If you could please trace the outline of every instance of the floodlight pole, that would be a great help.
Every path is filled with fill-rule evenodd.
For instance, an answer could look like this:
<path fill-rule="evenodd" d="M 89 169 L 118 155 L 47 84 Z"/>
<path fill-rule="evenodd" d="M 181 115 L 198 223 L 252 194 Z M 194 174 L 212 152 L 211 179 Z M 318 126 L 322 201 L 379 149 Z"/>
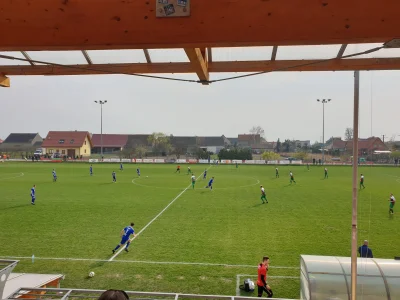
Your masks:
<path fill-rule="evenodd" d="M 98 101 L 94 101 L 95 103 L 100 104 L 101 108 L 101 159 L 103 159 L 103 138 L 102 134 L 103 120 L 103 105 L 107 103 L 107 100 L 100 100 Z"/>
<path fill-rule="evenodd" d="M 324 123 L 325 125 L 324 118 L 324 108 L 325 104 L 331 101 L 331 99 L 321 99 L 323 100 L 317 99 L 317 101 L 322 103 L 323 105 L 323 133 L 322 150 L 322 164 L 326 163 L 325 162 L 325 148 L 324 131 Z"/>
<path fill-rule="evenodd" d="M 357 187 L 358 179 L 358 138 L 359 110 L 359 82 L 360 78 L 359 71 L 354 71 L 354 101 L 353 124 L 353 167 L 353 176 L 352 180 L 353 184 L 352 189 L 352 231 L 351 254 L 351 300 L 357 300 L 357 207 L 357 201 L 358 191 Z"/>

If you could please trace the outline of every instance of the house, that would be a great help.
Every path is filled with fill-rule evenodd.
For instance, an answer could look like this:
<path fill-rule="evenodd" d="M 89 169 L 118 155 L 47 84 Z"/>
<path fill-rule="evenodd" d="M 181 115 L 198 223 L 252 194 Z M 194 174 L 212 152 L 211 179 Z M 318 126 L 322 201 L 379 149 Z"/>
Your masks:
<path fill-rule="evenodd" d="M 238 137 L 238 146 L 243 146 L 243 147 L 260 144 L 261 142 L 261 138 L 260 134 L 239 134 Z"/>
<path fill-rule="evenodd" d="M 198 147 L 206 151 L 216 154 L 218 154 L 220 150 L 225 148 L 226 144 L 226 140 L 225 136 L 221 135 L 223 136 L 203 137 L 196 137 L 196 143 Z"/>
<path fill-rule="evenodd" d="M 0 138 L 0 144 L 4 143 L 3 142 L 2 138 L 1 140 Z"/>
<path fill-rule="evenodd" d="M 266 142 L 259 144 L 255 144 L 251 146 L 253 153 L 255 153 L 259 154 L 267 151 L 270 152 L 275 152 L 276 150 L 276 142 Z"/>
<path fill-rule="evenodd" d="M 370 155 L 374 153 L 374 151 L 385 151 L 389 149 L 387 147 L 379 137 L 370 137 L 366 139 L 359 139 L 358 144 L 358 150 L 359 154 L 357 155 L 361 156 Z M 346 146 L 346 150 L 348 151 L 352 151 L 353 149 L 353 140 L 348 140 Z"/>
<path fill-rule="evenodd" d="M 120 134 L 93 134 L 92 137 L 92 142 L 93 146 L 92 149 L 92 153 L 101 153 L 101 146 L 103 146 L 103 153 L 111 153 L 123 150 L 126 146 L 128 141 L 128 135 Z"/>
<path fill-rule="evenodd" d="M 58 152 L 61 157 L 65 155 L 69 157 L 84 156 L 91 156 L 91 149 L 93 146 L 91 137 L 88 131 L 50 131 L 47 136 L 43 142 L 42 147 L 44 150 L 44 154 L 52 155 Z"/>
<path fill-rule="evenodd" d="M 361 156 L 370 155 L 374 153 L 374 151 L 384 151 L 388 150 L 388 148 L 379 137 L 370 137 L 366 139 L 358 139 L 358 155 Z M 333 138 L 329 144 L 325 147 L 328 151 L 332 151 L 347 152 L 351 154 L 353 150 L 353 140 L 344 141 L 340 138 Z"/>
<path fill-rule="evenodd" d="M 173 136 L 170 141 L 176 153 L 183 154 L 190 152 L 190 148 L 191 149 L 195 148 L 197 144 L 197 140 L 196 137 L 192 136 L 193 137 L 187 136 Z"/>
<path fill-rule="evenodd" d="M 236 138 L 227 138 L 228 142 L 229 140 L 229 145 L 232 147 L 237 147 L 239 143 L 237 136 Z"/>
<path fill-rule="evenodd" d="M 43 140 L 39 133 L 11 133 L 0 145 L 0 150 L 7 152 L 35 152 L 36 149 L 41 147 Z"/>

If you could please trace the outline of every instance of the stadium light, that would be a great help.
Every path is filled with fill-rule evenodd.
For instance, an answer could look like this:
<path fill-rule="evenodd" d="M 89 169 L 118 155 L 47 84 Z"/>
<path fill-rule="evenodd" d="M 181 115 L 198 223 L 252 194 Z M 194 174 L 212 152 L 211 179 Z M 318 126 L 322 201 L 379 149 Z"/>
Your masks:
<path fill-rule="evenodd" d="M 325 148 L 324 131 L 324 108 L 325 104 L 331 101 L 331 99 L 321 99 L 323 100 L 317 99 L 317 101 L 322 103 L 323 105 L 323 133 L 322 150 L 322 164 L 326 163 L 325 162 L 324 157 L 325 159 Z"/>
<path fill-rule="evenodd" d="M 102 126 L 103 112 L 103 105 L 107 103 L 107 100 L 102 100 L 96 101 L 97 100 L 93 101 L 97 104 L 100 104 L 101 108 L 101 159 L 103 159 L 103 143 L 102 130 L 103 124 Z"/>

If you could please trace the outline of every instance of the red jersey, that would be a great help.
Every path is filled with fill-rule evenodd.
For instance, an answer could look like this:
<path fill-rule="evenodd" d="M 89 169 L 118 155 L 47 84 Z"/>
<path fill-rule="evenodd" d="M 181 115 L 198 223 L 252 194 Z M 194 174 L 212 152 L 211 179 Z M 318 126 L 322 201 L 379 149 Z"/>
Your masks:
<path fill-rule="evenodd" d="M 259 264 L 258 269 L 258 274 L 257 285 L 260 286 L 264 286 L 264 284 L 261 278 L 262 275 L 264 275 L 264 278 L 266 282 L 267 276 L 267 267 L 263 264 Z"/>
<path fill-rule="evenodd" d="M 177 169 L 180 169 L 180 166 L 178 164 Z"/>

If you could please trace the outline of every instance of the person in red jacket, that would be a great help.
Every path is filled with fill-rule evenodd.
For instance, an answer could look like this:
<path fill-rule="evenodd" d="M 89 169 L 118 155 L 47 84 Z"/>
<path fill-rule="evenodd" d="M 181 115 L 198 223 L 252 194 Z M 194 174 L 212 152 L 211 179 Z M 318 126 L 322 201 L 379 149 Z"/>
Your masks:
<path fill-rule="evenodd" d="M 269 258 L 268 256 L 264 256 L 261 263 L 259 264 L 258 269 L 258 278 L 257 282 L 258 288 L 258 297 L 262 297 L 264 291 L 265 292 L 266 292 L 268 296 L 268 298 L 272 298 L 273 297 L 273 293 L 270 287 L 267 282 L 267 275 L 269 264 Z"/>

